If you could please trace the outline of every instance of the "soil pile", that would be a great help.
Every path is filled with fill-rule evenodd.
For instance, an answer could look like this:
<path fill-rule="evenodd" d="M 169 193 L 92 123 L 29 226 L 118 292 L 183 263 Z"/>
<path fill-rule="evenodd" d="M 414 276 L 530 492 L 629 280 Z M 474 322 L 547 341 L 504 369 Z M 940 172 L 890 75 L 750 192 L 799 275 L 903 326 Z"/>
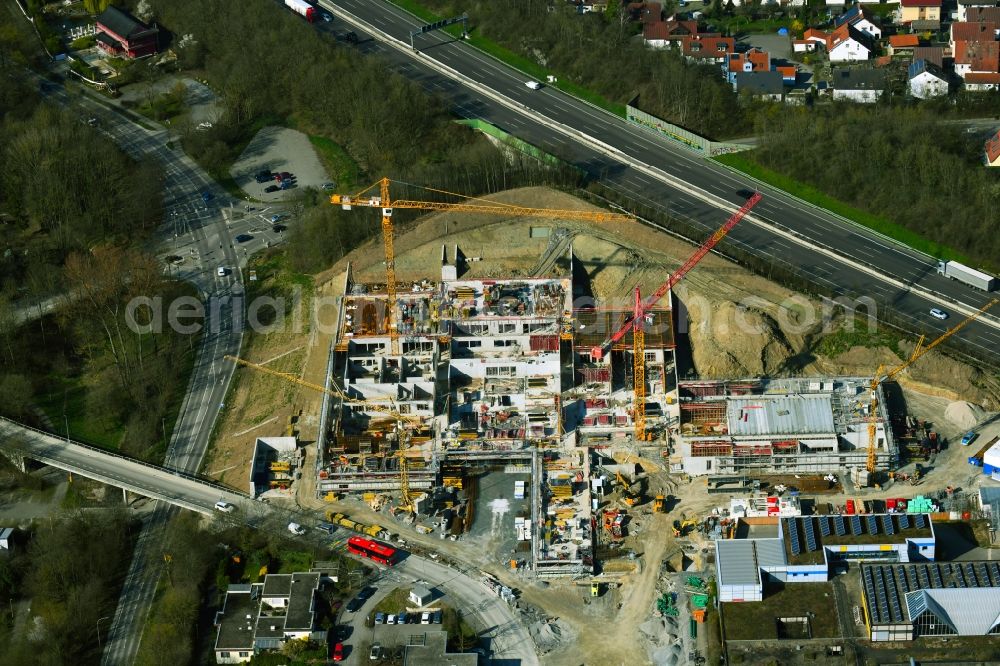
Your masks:
<path fill-rule="evenodd" d="M 972 428 L 978 424 L 983 418 L 985 414 L 982 409 L 977 406 L 965 401 L 956 401 L 949 404 L 944 413 L 944 417 L 963 430 Z"/>

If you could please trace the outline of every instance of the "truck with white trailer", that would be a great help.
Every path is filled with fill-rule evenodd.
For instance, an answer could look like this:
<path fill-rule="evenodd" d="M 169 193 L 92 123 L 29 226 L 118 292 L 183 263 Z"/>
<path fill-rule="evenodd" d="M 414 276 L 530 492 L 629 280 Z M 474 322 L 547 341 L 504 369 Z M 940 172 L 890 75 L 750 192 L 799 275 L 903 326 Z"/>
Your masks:
<path fill-rule="evenodd" d="M 303 0 L 284 0 L 285 6 L 305 18 L 310 23 L 314 22 L 317 14 L 316 10 L 310 3 Z"/>
<path fill-rule="evenodd" d="M 937 273 L 946 277 L 956 280 L 965 284 L 988 292 L 994 290 L 997 285 L 997 279 L 993 276 L 983 272 L 953 261 L 940 261 L 938 264 Z"/>

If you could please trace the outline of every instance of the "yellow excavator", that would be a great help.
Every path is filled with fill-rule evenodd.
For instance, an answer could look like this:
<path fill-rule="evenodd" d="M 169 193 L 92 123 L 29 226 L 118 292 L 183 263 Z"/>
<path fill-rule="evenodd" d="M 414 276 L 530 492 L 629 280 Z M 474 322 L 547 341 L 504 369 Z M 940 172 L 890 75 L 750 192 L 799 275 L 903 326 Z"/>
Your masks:
<path fill-rule="evenodd" d="M 632 484 L 628 483 L 623 475 L 618 471 L 615 472 L 616 480 L 621 488 L 621 493 L 623 501 L 630 507 L 634 506 L 641 502 L 641 493 L 633 491 Z"/>
<path fill-rule="evenodd" d="M 686 535 L 689 528 L 696 527 L 699 523 L 695 520 L 673 520 L 673 535 L 678 538 Z"/>

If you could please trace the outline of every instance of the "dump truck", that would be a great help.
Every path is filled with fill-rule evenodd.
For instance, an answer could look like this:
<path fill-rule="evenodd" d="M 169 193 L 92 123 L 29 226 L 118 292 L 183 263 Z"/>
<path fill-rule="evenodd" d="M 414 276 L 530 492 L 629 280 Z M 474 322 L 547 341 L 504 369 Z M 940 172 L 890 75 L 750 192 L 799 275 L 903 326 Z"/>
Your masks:
<path fill-rule="evenodd" d="M 938 261 L 937 273 L 965 284 L 988 292 L 992 291 L 996 288 L 997 279 L 993 276 L 983 272 L 953 261 Z"/>
<path fill-rule="evenodd" d="M 284 0 L 285 6 L 294 12 L 304 17 L 310 23 L 314 22 L 316 17 L 316 9 L 309 3 L 304 0 Z"/>

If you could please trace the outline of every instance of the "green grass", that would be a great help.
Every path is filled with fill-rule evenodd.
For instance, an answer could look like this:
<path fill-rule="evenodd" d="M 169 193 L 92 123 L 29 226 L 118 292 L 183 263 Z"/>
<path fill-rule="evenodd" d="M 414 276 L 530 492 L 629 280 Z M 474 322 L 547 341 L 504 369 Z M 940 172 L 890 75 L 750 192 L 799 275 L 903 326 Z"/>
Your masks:
<path fill-rule="evenodd" d="M 372 618 L 376 612 L 396 614 L 405 610 L 408 604 L 408 597 L 411 587 L 401 587 L 395 589 L 379 602 L 372 612 Z"/>
<path fill-rule="evenodd" d="M 836 638 L 840 635 L 834 603 L 832 584 L 827 583 L 790 583 L 783 586 L 775 585 L 766 588 L 762 602 L 724 603 L 722 607 L 725 619 L 726 640 L 777 640 L 776 618 L 804 616 L 808 613 L 814 614 L 810 622 L 813 638 Z M 787 644 L 794 645 L 794 640 L 789 640 Z"/>
<path fill-rule="evenodd" d="M 557 74 L 526 58 L 515 53 L 485 37 L 471 34 L 466 41 L 473 46 L 501 61 L 525 73 L 542 82 L 546 82 L 546 76 L 556 74 L 558 81 L 554 84 L 548 84 L 623 118 L 626 117 L 626 105 L 608 100 L 601 95 L 582 86 L 564 80 Z M 394 4 L 408 11 L 429 24 L 443 19 L 412 0 L 389 0 Z M 461 37 L 461 25 L 447 27 L 444 31 L 456 38 Z"/>
<path fill-rule="evenodd" d="M 110 425 L 105 421 L 95 419 L 86 410 L 86 387 L 82 377 L 62 377 L 50 376 L 45 383 L 50 392 L 38 397 L 37 402 L 51 423 L 55 434 L 66 436 L 67 421 L 71 439 L 109 450 L 118 450 L 125 434 L 125 424 Z"/>
<path fill-rule="evenodd" d="M 875 348 L 886 347 L 898 354 L 898 345 L 904 338 L 893 330 L 886 327 L 880 327 L 874 332 L 870 332 L 867 327 L 867 323 L 859 318 L 854 324 L 854 330 L 852 331 L 842 328 L 826 336 L 820 341 L 815 350 L 816 352 L 828 357 L 835 357 L 855 347 Z"/>
<path fill-rule="evenodd" d="M 309 140 L 317 152 L 328 171 L 332 174 L 338 189 L 352 190 L 357 186 L 360 176 L 360 169 L 356 161 L 337 143 L 325 137 L 310 135 Z"/>
<path fill-rule="evenodd" d="M 940 258 L 973 265 L 969 258 L 956 250 L 932 241 L 884 217 L 876 215 L 852 206 L 826 194 L 814 187 L 756 164 L 742 154 L 728 154 L 713 158 L 717 161 L 782 190 L 807 202 L 832 212 L 902 243 L 918 251 Z"/>

